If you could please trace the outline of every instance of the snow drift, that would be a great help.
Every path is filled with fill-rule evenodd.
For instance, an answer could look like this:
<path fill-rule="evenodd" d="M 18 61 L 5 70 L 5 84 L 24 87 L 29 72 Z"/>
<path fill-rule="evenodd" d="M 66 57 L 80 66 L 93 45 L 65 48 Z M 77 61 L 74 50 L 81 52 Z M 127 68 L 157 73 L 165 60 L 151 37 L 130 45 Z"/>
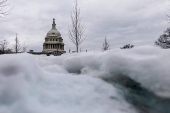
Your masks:
<path fill-rule="evenodd" d="M 145 46 L 143 47 L 138 47 L 133 49 L 123 50 L 117 49 L 99 53 L 86 53 L 80 54 L 64 55 L 58 59 L 56 59 L 55 57 L 51 57 L 50 60 L 55 62 L 55 64 L 59 65 L 65 69 L 70 73 L 81 73 L 82 75 L 86 75 L 95 77 L 110 76 L 115 76 L 121 74 L 128 76 L 133 79 L 140 83 L 144 87 L 152 91 L 161 96 L 169 96 L 170 92 L 170 76 L 169 72 L 170 62 L 169 58 L 170 54 L 170 50 L 166 50 L 155 47 L 149 46 Z M 57 60 L 61 61 L 57 63 Z"/>
<path fill-rule="evenodd" d="M 131 78 L 141 84 L 141 86 L 146 88 L 152 91 L 156 94 L 161 96 L 166 97 L 170 95 L 170 77 L 169 72 L 170 62 L 169 58 L 170 54 L 170 50 L 165 50 L 154 47 L 146 46 L 144 47 L 137 47 L 133 49 L 123 50 L 119 49 L 111 50 L 105 52 L 97 53 L 83 53 L 65 54 L 59 57 L 53 56 L 36 56 L 28 54 L 6 55 L 1 55 L 0 58 L 0 113 L 48 113 L 46 112 L 55 113 L 57 112 L 62 113 L 136 113 L 136 111 L 124 98 L 120 89 L 102 80 L 101 78 L 110 76 L 115 77 L 121 74 Z"/>
<path fill-rule="evenodd" d="M 61 65 L 57 65 L 57 63 L 62 64 L 62 56 L 60 57 L 35 56 L 27 54 L 19 54 L 15 55 L 1 55 L 0 58 L 0 113 L 57 113 L 55 112 L 64 113 L 124 113 L 125 111 L 128 113 L 132 113 L 135 111 L 130 109 L 131 106 L 119 95 L 117 89 L 111 85 L 98 78 L 94 78 L 89 76 L 81 75 L 83 76 L 76 76 L 73 74 L 69 74 Z M 74 61 L 72 65 L 74 68 Z"/>

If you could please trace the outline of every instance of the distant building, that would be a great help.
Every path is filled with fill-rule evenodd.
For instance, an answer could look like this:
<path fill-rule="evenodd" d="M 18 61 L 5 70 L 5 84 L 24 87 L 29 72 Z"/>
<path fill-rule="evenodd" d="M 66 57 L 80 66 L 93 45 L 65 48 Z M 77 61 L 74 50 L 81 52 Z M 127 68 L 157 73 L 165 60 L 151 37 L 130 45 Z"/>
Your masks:
<path fill-rule="evenodd" d="M 64 45 L 63 40 L 60 33 L 56 28 L 55 19 L 53 19 L 52 29 L 48 32 L 45 38 L 45 42 L 43 44 L 43 52 L 45 53 L 58 52 L 56 51 L 64 53 L 67 51 L 65 51 L 64 48 L 65 43 Z"/>

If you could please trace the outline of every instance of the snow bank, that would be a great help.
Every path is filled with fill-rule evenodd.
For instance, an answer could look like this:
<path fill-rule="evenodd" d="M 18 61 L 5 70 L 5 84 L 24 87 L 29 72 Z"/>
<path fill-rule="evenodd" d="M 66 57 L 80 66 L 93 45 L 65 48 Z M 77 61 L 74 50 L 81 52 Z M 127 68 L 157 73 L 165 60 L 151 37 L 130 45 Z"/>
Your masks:
<path fill-rule="evenodd" d="M 99 78 L 96 78 L 90 75 L 98 74 L 105 62 L 103 57 L 108 55 L 104 53 L 98 55 L 90 54 L 84 55 L 86 54 L 66 54 L 60 57 L 35 56 L 27 54 L 7 55 L 1 55 L 0 58 L 0 113 L 126 113 L 136 113 L 127 102 L 120 96 L 119 91 L 113 86 L 103 81 Z M 70 73 L 81 73 L 81 77 L 76 75 Z"/>
<path fill-rule="evenodd" d="M 162 49 L 155 47 L 148 46 L 145 46 L 141 47 L 137 47 L 133 49 L 122 50 L 120 49 L 110 50 L 106 52 L 96 53 L 82 53 L 66 54 L 60 57 L 50 57 L 49 56 L 48 61 L 46 57 L 40 59 L 46 62 L 43 63 L 54 65 L 58 65 L 60 66 L 68 72 L 71 73 L 77 73 L 82 75 L 86 75 L 95 77 L 110 76 L 116 76 L 120 74 L 123 74 L 130 77 L 135 80 L 139 82 L 144 87 L 152 91 L 161 96 L 169 96 L 170 94 L 170 76 L 169 72 L 170 62 L 169 58 L 170 54 L 170 50 L 168 49 Z"/>
<path fill-rule="evenodd" d="M 138 82 L 144 87 L 154 92 L 159 95 L 164 96 L 170 96 L 170 76 L 169 72 L 170 62 L 169 58 L 170 54 L 170 50 L 166 49 L 166 50 L 155 47 L 146 46 L 144 47 L 137 47 L 133 49 L 127 49 L 125 50 L 117 49 L 99 53 L 83 53 L 65 54 L 61 56 L 36 56 L 27 54 L 7 55 L 1 55 L 0 58 L 0 113 L 57 113 L 55 112 L 62 113 L 136 113 L 132 106 L 127 103 L 121 95 L 122 92 L 114 86 L 103 81 L 100 77 L 107 77 L 111 76 L 113 77 L 122 74 L 131 78 Z"/>

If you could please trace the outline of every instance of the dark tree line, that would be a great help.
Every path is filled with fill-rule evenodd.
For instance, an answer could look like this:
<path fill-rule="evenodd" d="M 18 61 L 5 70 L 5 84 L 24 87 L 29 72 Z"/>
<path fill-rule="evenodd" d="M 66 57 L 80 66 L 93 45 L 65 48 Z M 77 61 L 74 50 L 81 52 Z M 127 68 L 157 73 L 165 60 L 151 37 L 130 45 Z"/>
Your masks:
<path fill-rule="evenodd" d="M 122 47 L 119 48 L 121 49 L 129 49 L 134 47 L 134 45 L 128 44 L 127 44 Z"/>

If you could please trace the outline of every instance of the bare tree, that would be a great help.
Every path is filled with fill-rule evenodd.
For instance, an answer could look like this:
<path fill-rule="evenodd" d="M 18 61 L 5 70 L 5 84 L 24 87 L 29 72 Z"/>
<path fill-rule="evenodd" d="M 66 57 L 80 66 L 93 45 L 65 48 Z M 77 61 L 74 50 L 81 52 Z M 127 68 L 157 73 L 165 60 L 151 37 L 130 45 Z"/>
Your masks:
<path fill-rule="evenodd" d="M 25 42 L 22 48 L 22 52 L 26 52 L 27 48 L 27 46 L 25 44 Z"/>
<path fill-rule="evenodd" d="M 18 37 L 17 38 L 17 33 L 16 35 L 14 47 L 14 50 L 17 54 L 21 49 L 21 48 Z"/>
<path fill-rule="evenodd" d="M 5 40 L 1 41 L 0 42 L 0 49 L 2 52 L 2 54 L 4 54 L 8 44 L 9 44 L 9 42 Z"/>
<path fill-rule="evenodd" d="M 164 33 L 161 35 L 160 36 L 157 40 L 156 42 L 155 40 L 155 45 L 159 46 L 164 49 L 169 49 L 170 47 L 170 28 L 167 28 L 166 32 L 165 30 Z M 165 20 L 169 23 L 170 23 L 170 9 L 168 9 Z M 168 0 L 169 1 L 170 3 L 170 0 Z"/>
<path fill-rule="evenodd" d="M 107 37 L 105 37 L 105 41 L 104 39 L 102 50 L 105 51 L 109 49 L 109 44 L 107 40 Z"/>
<path fill-rule="evenodd" d="M 170 47 L 170 28 L 169 28 L 165 31 L 164 32 L 160 37 L 159 37 L 157 41 L 155 41 L 155 45 L 159 46 L 164 49 L 169 49 Z"/>
<path fill-rule="evenodd" d="M 78 53 L 79 46 L 85 39 L 87 37 L 83 37 L 84 31 L 85 31 L 85 27 L 82 23 L 81 25 L 80 10 L 78 7 L 78 5 L 77 0 L 75 2 L 75 7 L 74 5 L 73 10 L 71 15 L 71 19 L 72 23 L 70 27 L 69 25 L 69 37 L 70 41 L 76 45 L 76 50 Z"/>
<path fill-rule="evenodd" d="M 0 18 L 5 16 L 8 15 L 11 9 L 7 10 L 9 9 L 6 9 L 6 6 L 10 5 L 8 3 L 7 5 L 7 0 L 1 0 L 0 3 Z"/>
<path fill-rule="evenodd" d="M 170 22 L 170 8 L 168 8 L 166 13 L 165 22 L 166 20 L 169 24 Z M 170 0 L 168 0 L 169 1 L 170 3 Z"/>

